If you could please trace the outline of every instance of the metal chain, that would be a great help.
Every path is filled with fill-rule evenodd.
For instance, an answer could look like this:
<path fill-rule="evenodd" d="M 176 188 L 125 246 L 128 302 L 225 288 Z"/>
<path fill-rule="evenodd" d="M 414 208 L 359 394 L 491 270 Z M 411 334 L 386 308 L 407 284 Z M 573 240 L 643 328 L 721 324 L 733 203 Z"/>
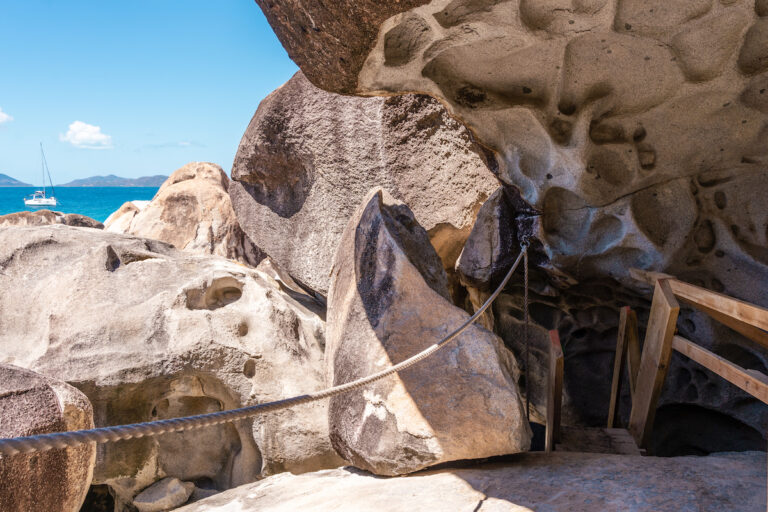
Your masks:
<path fill-rule="evenodd" d="M 241 420 L 263 413 L 282 409 L 331 397 L 357 389 L 404 370 L 427 358 L 445 346 L 461 334 L 487 310 L 509 281 L 524 255 L 527 261 L 527 246 L 521 246 L 521 252 L 500 285 L 479 309 L 459 327 L 446 337 L 419 353 L 389 368 L 363 378 L 316 392 L 271 402 L 225 411 L 135 424 L 114 426 L 83 430 L 4 439 L 0 439 L 0 455 L 12 456 L 16 454 L 67 448 L 91 442 L 105 443 L 196 429 Z"/>
<path fill-rule="evenodd" d="M 530 423 L 530 402 L 531 386 L 529 378 L 530 354 L 529 325 L 529 275 L 528 252 L 529 241 L 526 236 L 521 245 L 524 258 L 524 340 L 525 352 L 524 356 L 525 362 L 525 369 L 524 369 L 526 393 L 526 418 Z"/>

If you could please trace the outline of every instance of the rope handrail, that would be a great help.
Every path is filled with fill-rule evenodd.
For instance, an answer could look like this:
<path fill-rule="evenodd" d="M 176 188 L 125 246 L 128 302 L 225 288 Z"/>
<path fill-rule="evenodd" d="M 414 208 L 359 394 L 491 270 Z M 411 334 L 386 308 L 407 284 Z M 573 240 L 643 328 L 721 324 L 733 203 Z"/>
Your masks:
<path fill-rule="evenodd" d="M 430 346 L 421 352 L 399 363 L 371 375 L 346 383 L 315 392 L 279 400 L 225 411 L 133 424 L 103 427 L 85 430 L 52 433 L 30 436 L 0 439 L 0 455 L 12 456 L 21 453 L 29 453 L 71 447 L 92 442 L 105 443 L 197 429 L 241 420 L 266 412 L 278 410 L 335 396 L 362 387 L 408 368 L 432 355 L 457 337 L 478 319 L 496 299 L 508 282 L 526 253 L 529 245 L 523 241 L 520 253 L 501 283 L 479 309 L 458 328 L 438 342 Z"/>

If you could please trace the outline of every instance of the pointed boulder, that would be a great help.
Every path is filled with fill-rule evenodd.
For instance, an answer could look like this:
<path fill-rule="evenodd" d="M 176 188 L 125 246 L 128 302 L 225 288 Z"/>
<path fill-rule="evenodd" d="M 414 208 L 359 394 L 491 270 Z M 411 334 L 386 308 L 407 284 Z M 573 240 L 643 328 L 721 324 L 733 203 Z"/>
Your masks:
<path fill-rule="evenodd" d="M 531 435 L 516 384 L 517 368 L 513 357 L 498 337 L 481 327 L 471 326 L 458 338 L 426 360 L 400 373 L 368 386 L 330 399 L 329 422 L 333 446 L 343 457 L 357 467 L 383 475 L 405 474 L 446 461 L 487 457 L 529 450 Z M 369 193 L 346 227 L 334 261 L 328 305 L 326 368 L 330 382 L 337 385 L 374 373 L 424 350 L 463 324 L 469 315 L 449 301 L 447 280 L 439 258 L 410 209 L 377 188 Z"/>

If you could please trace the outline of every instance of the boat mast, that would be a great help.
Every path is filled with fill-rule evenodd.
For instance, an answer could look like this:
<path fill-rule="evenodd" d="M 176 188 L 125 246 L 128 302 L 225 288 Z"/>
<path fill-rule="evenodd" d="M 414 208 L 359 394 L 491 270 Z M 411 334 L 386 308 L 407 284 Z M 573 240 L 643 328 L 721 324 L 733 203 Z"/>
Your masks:
<path fill-rule="evenodd" d="M 45 197 L 45 175 L 47 174 L 52 192 L 52 196 L 50 197 L 55 197 L 55 190 L 53 185 L 52 180 L 43 149 L 42 143 L 40 143 L 43 167 L 43 192 Z"/>
<path fill-rule="evenodd" d="M 43 193 L 43 197 L 45 197 L 45 158 L 43 150 L 42 142 L 40 143 L 41 155 L 41 171 L 42 177 Z"/>

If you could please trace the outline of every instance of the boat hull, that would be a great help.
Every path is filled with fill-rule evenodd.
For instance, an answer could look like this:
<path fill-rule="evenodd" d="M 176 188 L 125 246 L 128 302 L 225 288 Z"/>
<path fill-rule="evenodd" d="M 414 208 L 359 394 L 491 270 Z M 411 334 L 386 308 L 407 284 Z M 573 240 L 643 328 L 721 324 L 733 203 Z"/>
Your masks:
<path fill-rule="evenodd" d="M 46 198 L 42 199 L 24 199 L 25 206 L 32 207 L 56 206 L 58 203 L 55 198 Z"/>

